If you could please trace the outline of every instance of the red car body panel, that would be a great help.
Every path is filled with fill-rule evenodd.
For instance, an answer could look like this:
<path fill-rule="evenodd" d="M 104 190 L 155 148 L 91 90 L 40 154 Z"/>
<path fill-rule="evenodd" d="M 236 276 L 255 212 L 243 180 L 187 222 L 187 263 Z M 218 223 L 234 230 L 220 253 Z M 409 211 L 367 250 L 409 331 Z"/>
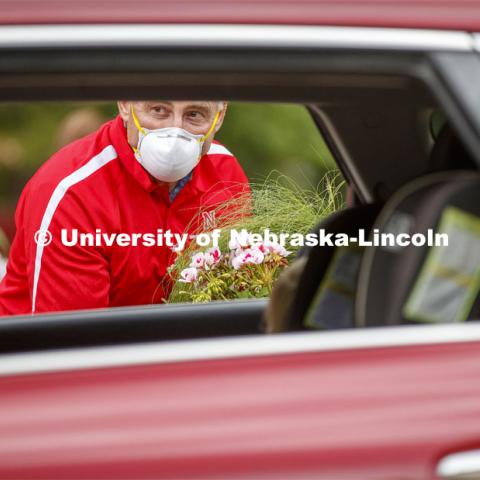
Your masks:
<path fill-rule="evenodd" d="M 326 478 L 411 479 L 433 478 L 436 462 L 448 452 L 480 447 L 480 342 L 368 349 L 149 365 L 133 367 L 0 377 L 1 410 L 0 415 L 0 478 L 132 478 L 187 477 L 228 478 L 281 476 Z"/>
<path fill-rule="evenodd" d="M 70 1 L 66 0 L 21 0 L 9 1 L 1 0 L 0 5 L 0 24 L 28 24 L 113 23 L 171 23 L 286 24 L 326 25 L 380 27 L 451 29 L 474 31 L 480 30 L 480 6 L 477 0 L 454 1 L 450 0 L 375 0 L 371 1 L 359 0 L 331 1 L 317 0 L 267 0 L 249 1 L 227 0 L 218 1 L 172 0 L 147 1 L 97 0 Z"/>

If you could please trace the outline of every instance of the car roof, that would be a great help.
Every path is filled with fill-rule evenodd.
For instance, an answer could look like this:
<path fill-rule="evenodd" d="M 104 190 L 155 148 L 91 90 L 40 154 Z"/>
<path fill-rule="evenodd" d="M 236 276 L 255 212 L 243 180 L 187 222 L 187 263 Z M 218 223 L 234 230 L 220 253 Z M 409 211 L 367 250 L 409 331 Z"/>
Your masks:
<path fill-rule="evenodd" d="M 476 0 L 455 1 L 451 0 L 347 0 L 343 1 L 307 0 L 219 0 L 200 1 L 196 0 L 152 0 L 148 1 L 120 0 L 0 0 L 0 24 L 9 25 L 28 24 L 161 23 L 268 24 L 327 25 L 375 27 L 447 29 L 471 31 L 480 31 L 480 3 Z"/>

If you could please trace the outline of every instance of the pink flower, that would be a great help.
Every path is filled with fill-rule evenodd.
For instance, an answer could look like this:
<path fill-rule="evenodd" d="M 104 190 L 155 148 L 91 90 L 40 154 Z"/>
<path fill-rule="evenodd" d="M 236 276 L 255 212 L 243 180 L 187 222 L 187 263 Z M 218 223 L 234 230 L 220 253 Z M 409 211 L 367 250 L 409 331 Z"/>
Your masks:
<path fill-rule="evenodd" d="M 251 256 L 252 262 L 256 264 L 261 264 L 264 260 L 264 256 L 265 256 L 261 249 L 257 247 L 252 247 L 248 252 Z"/>
<path fill-rule="evenodd" d="M 232 265 L 235 270 L 237 270 L 246 264 L 261 264 L 264 259 L 264 255 L 260 249 L 254 247 L 244 251 L 232 259 Z"/>
<path fill-rule="evenodd" d="M 269 253 L 270 251 L 267 246 L 267 245 L 262 243 L 258 245 L 257 244 L 257 248 L 265 255 Z"/>
<path fill-rule="evenodd" d="M 205 252 L 204 259 L 204 266 L 207 267 L 215 266 L 221 259 L 222 255 L 220 249 L 217 247 L 212 247 Z"/>
<path fill-rule="evenodd" d="M 197 280 L 198 276 L 198 272 L 196 268 L 192 267 L 184 269 L 183 269 L 180 274 L 182 278 L 178 280 L 180 281 L 178 282 L 187 283 L 191 283 Z"/>
<path fill-rule="evenodd" d="M 193 255 L 191 260 L 190 267 L 197 268 L 201 268 L 204 266 L 205 262 L 205 257 L 204 253 L 200 252 Z"/>
<path fill-rule="evenodd" d="M 233 239 L 229 241 L 229 247 L 231 250 L 235 250 L 242 247 L 241 246 L 240 244 L 237 240 L 233 240 Z"/>
<path fill-rule="evenodd" d="M 237 270 L 243 266 L 245 262 L 241 254 L 236 256 L 232 259 L 232 265 L 235 270 Z"/>
<path fill-rule="evenodd" d="M 239 252 L 245 248 L 248 248 L 249 241 L 248 237 L 248 233 L 242 231 L 242 232 L 239 239 L 230 239 L 229 244 L 229 249 L 234 251 Z"/>
<path fill-rule="evenodd" d="M 285 257 L 291 254 L 291 252 L 287 251 L 283 246 L 277 243 L 267 243 L 266 246 L 269 252 L 274 253 L 283 257 Z"/>

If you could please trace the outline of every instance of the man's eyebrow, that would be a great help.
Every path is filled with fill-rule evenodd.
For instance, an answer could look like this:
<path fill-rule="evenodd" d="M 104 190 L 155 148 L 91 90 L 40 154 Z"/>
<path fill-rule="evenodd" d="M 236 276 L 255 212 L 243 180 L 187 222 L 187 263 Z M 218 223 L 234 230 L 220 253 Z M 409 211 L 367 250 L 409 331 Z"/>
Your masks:
<path fill-rule="evenodd" d="M 189 109 L 200 109 L 209 112 L 212 110 L 213 110 L 209 104 L 208 102 L 196 102 L 198 103 L 193 103 L 189 104 L 184 108 Z"/>
<path fill-rule="evenodd" d="M 154 105 L 163 104 L 167 105 L 171 107 L 173 106 L 173 103 L 169 101 L 159 100 L 155 101 L 147 101 L 146 103 L 148 107 L 150 107 Z"/>

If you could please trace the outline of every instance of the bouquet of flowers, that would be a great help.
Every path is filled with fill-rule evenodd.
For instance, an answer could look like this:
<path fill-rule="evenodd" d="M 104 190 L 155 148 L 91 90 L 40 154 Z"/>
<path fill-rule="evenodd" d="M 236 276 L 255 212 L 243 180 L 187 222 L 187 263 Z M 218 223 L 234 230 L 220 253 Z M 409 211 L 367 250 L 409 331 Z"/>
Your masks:
<path fill-rule="evenodd" d="M 319 220 L 341 207 L 343 200 L 340 190 L 343 184 L 336 175 L 326 175 L 321 185 L 314 189 L 300 188 L 288 179 L 281 177 L 276 180 L 270 177 L 263 183 L 259 185 L 252 184 L 252 193 L 244 198 L 236 198 L 227 204 L 219 205 L 216 217 L 223 233 L 217 246 L 198 250 L 193 243 L 186 249 L 178 254 L 175 261 L 168 271 L 168 280 L 171 286 L 167 303 L 186 302 L 207 302 L 213 300 L 266 297 L 270 295 L 274 283 L 280 273 L 288 264 L 288 258 L 293 257 L 297 247 L 288 244 L 287 248 L 278 243 L 262 241 L 253 241 L 249 238 L 242 242 L 232 241 L 228 233 L 231 228 L 244 229 L 252 235 L 259 234 L 267 228 L 273 233 L 288 232 L 308 233 Z"/>
<path fill-rule="evenodd" d="M 224 300 L 238 298 L 254 298 L 268 296 L 271 292 L 271 288 L 281 269 L 288 264 L 287 257 L 290 253 L 282 246 L 274 243 L 268 244 L 249 245 L 230 244 L 230 250 L 223 254 L 219 247 L 208 248 L 205 252 L 197 251 L 192 255 L 189 267 L 183 269 L 180 273 L 179 283 L 183 284 L 183 289 L 178 292 L 178 296 L 194 302 L 206 302 L 214 300 Z"/>

